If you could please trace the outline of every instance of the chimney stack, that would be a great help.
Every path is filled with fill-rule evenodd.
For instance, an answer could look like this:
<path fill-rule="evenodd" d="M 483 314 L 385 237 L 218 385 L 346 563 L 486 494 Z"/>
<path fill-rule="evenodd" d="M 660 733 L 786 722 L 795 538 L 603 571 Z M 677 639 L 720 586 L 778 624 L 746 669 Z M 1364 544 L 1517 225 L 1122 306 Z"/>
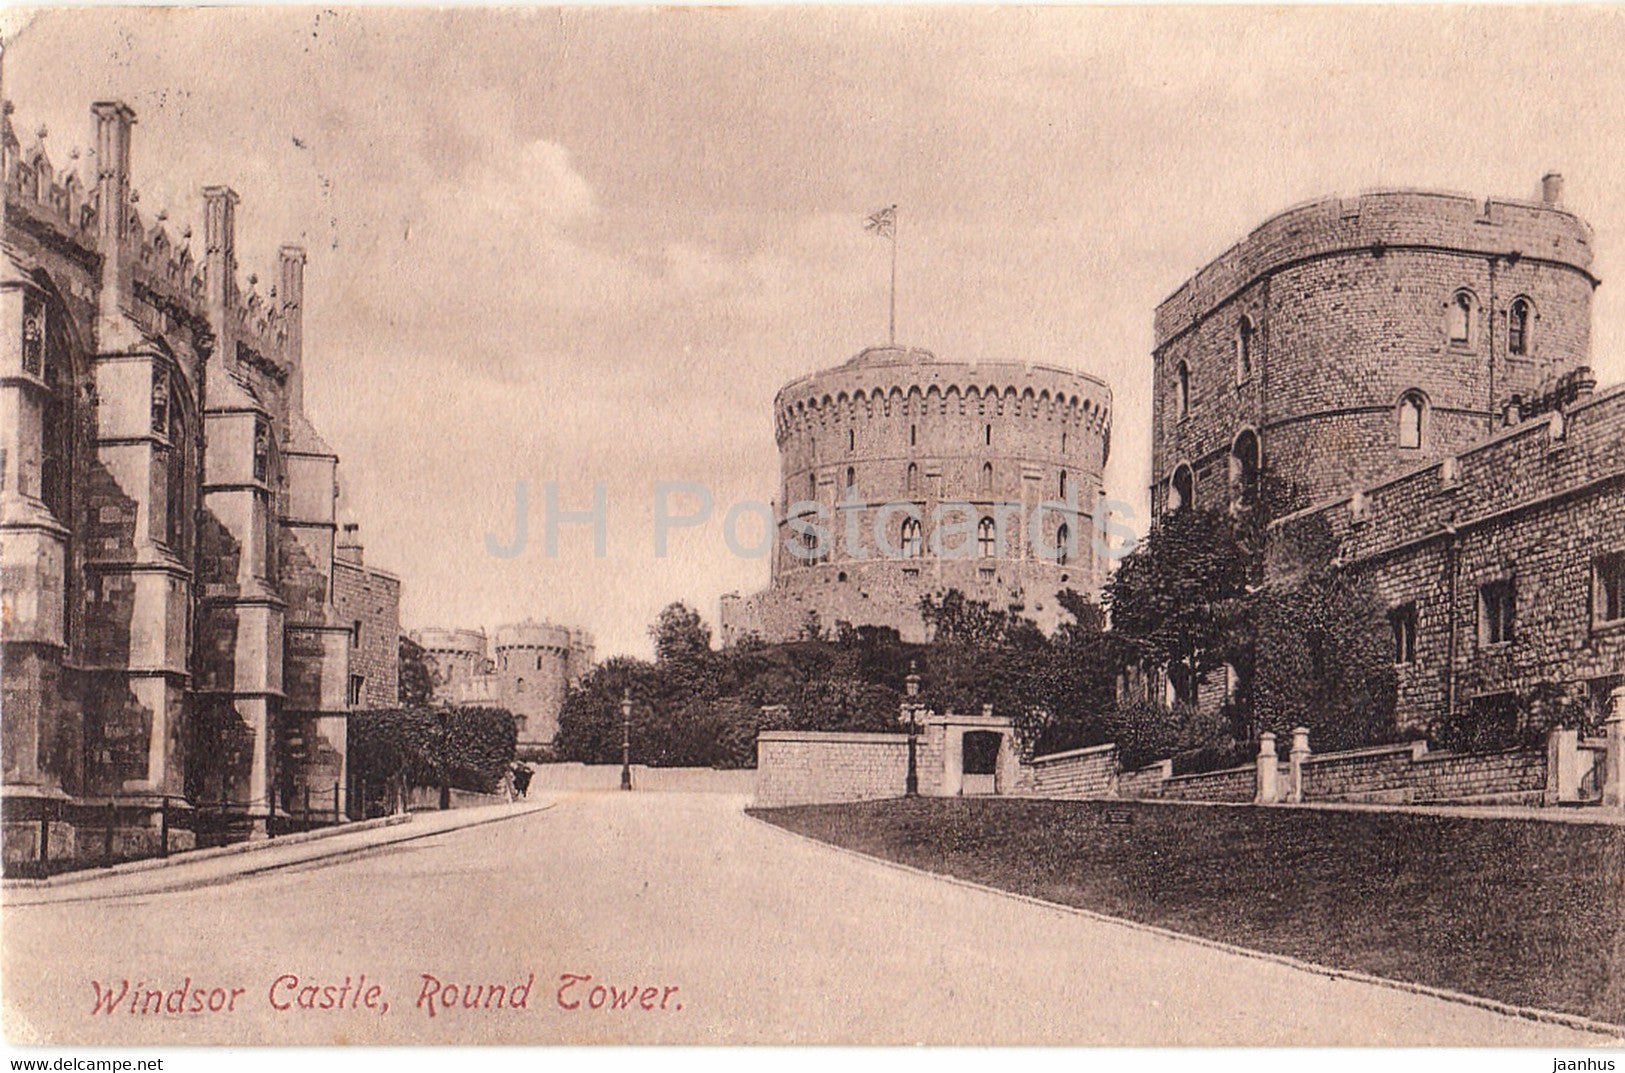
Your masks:
<path fill-rule="evenodd" d="M 1554 172 L 1549 172 L 1542 178 L 1541 185 L 1543 203 L 1552 207 L 1561 207 L 1563 191 L 1563 178 L 1561 174 Z"/>
<path fill-rule="evenodd" d="M 341 561 L 347 562 L 359 566 L 364 565 L 364 550 L 359 537 L 359 527 L 357 523 L 345 523 L 342 527 L 342 535 L 338 543 L 335 557 Z"/>

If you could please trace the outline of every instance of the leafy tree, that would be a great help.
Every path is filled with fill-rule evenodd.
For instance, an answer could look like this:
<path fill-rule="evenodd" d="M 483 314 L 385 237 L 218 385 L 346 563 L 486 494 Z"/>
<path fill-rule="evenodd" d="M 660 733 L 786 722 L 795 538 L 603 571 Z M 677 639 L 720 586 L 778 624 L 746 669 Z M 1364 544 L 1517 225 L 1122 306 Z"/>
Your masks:
<path fill-rule="evenodd" d="M 1335 565 L 1335 543 L 1326 520 L 1314 517 L 1277 542 L 1274 580 L 1251 595 L 1237 627 L 1251 646 L 1240 662 L 1246 667 L 1242 679 L 1250 684 L 1251 720 L 1245 731 L 1250 739 L 1267 730 L 1284 743 L 1294 726 L 1307 726 L 1313 747 L 1323 752 L 1394 740 L 1397 681 L 1393 663 L 1392 634 L 1385 607 L 1368 583 Z"/>
<path fill-rule="evenodd" d="M 1234 519 L 1225 513 L 1182 510 L 1165 514 L 1144 541 L 1122 561 L 1105 588 L 1104 598 L 1115 634 L 1128 643 L 1143 663 L 1162 666 L 1196 684 L 1227 663 L 1232 653 L 1238 604 L 1261 569 L 1261 562 L 1238 543 Z"/>
<path fill-rule="evenodd" d="M 396 787 L 403 799 L 410 786 L 439 786 L 442 808 L 448 807 L 451 788 L 490 793 L 514 759 L 518 724 L 506 709 L 421 706 L 354 712 L 349 719 L 349 761 L 353 772 L 369 785 Z"/>
<path fill-rule="evenodd" d="M 698 612 L 681 602 L 674 602 L 662 610 L 656 622 L 649 631 L 655 645 L 657 663 L 694 666 L 710 653 L 711 633 Z"/>
<path fill-rule="evenodd" d="M 398 698 L 401 705 L 408 707 L 428 705 L 433 700 L 433 677 L 426 649 L 404 635 L 399 638 L 398 657 Z"/>

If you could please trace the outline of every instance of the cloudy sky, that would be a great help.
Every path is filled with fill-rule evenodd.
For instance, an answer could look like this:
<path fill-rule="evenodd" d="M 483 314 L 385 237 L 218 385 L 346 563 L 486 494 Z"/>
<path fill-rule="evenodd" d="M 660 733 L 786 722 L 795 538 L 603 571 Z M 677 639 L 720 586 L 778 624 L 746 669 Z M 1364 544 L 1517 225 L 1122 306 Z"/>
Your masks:
<path fill-rule="evenodd" d="M 5 91 L 25 146 L 43 122 L 54 161 L 90 144 L 90 101 L 122 97 L 139 114 L 133 161 L 142 212 L 201 227 L 200 187 L 221 182 L 237 189 L 240 269 L 269 281 L 280 242 L 307 244 L 307 408 L 344 460 L 345 510 L 363 526 L 370 560 L 404 577 L 404 625 L 493 624 L 531 615 L 592 628 L 602 654 L 648 651 L 645 628 L 664 603 L 684 598 L 714 622 L 719 593 L 765 585 L 767 562 L 729 554 L 719 522 L 683 533 L 656 559 L 651 508 L 655 480 L 703 481 L 718 507 L 772 496 L 777 466 L 769 403 L 783 381 L 839 362 L 886 335 L 886 246 L 861 232 L 863 215 L 893 201 L 901 206 L 899 339 L 954 359 L 1025 360 L 1073 366 L 1109 380 L 1117 401 L 1108 490 L 1144 514 L 1152 309 L 1163 296 L 1268 215 L 1305 199 L 1398 185 L 1531 198 L 1547 169 L 1567 175 L 1567 202 L 1597 229 L 1595 364 L 1605 382 L 1625 378 L 1625 289 L 1610 285 L 1625 257 L 1625 12 L 1611 9 L 814 9 L 609 11 L 89 10 L 2 13 Z M 565 528 L 556 557 L 544 549 L 543 487 L 553 480 L 565 509 L 585 507 L 602 480 L 610 509 L 607 557 L 596 559 L 585 527 Z M 513 539 L 516 483 L 529 487 L 531 543 L 510 559 L 488 555 L 485 535 Z"/>

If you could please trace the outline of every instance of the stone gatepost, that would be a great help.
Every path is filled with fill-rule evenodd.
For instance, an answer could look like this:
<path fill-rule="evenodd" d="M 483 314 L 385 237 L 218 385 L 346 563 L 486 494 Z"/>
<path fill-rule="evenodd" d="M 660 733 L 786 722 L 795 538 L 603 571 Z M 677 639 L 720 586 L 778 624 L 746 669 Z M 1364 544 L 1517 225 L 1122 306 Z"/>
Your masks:
<path fill-rule="evenodd" d="M 1305 761 L 1311 754 L 1308 728 L 1300 726 L 1293 729 L 1291 746 L 1289 756 L 1289 782 L 1286 794 L 1286 800 L 1294 804 L 1303 802 L 1303 777 L 1302 768 Z"/>
<path fill-rule="evenodd" d="M 1625 808 L 1625 685 L 1613 690 L 1611 701 L 1611 713 L 1605 724 L 1606 753 L 1602 803 L 1604 807 L 1619 809 Z"/>
<path fill-rule="evenodd" d="M 1279 762 L 1275 746 L 1275 737 L 1273 733 L 1265 732 L 1260 736 L 1260 748 L 1257 760 L 1256 793 L 1254 802 L 1264 804 L 1276 802 L 1279 798 L 1278 788 Z"/>
<path fill-rule="evenodd" d="M 1580 768 L 1579 731 L 1558 727 L 1549 732 L 1547 742 L 1547 780 L 1543 801 L 1548 806 L 1579 800 L 1581 775 Z"/>

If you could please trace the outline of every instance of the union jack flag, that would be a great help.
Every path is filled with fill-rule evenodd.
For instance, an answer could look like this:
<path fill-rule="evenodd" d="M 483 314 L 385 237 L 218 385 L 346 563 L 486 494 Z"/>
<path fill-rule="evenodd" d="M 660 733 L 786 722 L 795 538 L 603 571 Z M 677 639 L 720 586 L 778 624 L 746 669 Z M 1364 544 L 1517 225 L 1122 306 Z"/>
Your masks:
<path fill-rule="evenodd" d="M 864 229 L 878 237 L 895 237 L 897 206 L 893 205 L 870 214 L 865 220 Z"/>

